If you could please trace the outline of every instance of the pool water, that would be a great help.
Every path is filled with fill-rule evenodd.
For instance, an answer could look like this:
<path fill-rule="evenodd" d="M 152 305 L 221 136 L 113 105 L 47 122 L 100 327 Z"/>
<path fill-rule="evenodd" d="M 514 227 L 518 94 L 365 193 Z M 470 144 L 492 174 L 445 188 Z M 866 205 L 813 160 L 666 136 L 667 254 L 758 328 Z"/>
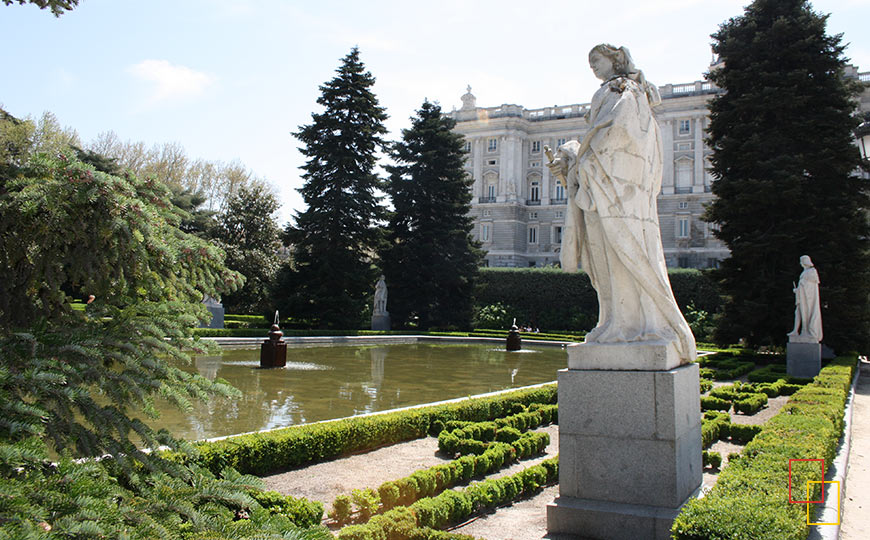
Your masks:
<path fill-rule="evenodd" d="M 218 377 L 225 379 L 242 392 L 242 397 L 230 399 L 217 398 L 208 403 L 196 403 L 192 411 L 182 412 L 166 404 L 157 404 L 162 416 L 151 425 L 169 429 L 175 436 L 195 440 L 343 417 L 456 398 L 556 380 L 556 371 L 566 367 L 567 357 L 564 348 L 552 347 L 529 348 L 516 352 L 506 352 L 495 344 L 406 344 L 402 345 L 334 346 L 288 346 L 286 368 L 259 369 L 259 349 L 225 350 L 221 355 L 195 357 L 193 365 L 185 368 L 213 380 Z"/>

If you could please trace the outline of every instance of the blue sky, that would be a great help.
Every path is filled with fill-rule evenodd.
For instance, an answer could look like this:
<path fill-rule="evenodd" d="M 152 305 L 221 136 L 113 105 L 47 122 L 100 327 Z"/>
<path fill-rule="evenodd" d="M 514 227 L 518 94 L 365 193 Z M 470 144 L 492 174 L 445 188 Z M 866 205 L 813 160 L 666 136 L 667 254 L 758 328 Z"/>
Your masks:
<path fill-rule="evenodd" d="M 37 117 L 45 110 L 54 112 L 62 124 L 75 128 L 86 143 L 102 131 L 114 130 L 122 140 L 181 143 L 192 158 L 229 161 L 237 159 L 274 185 L 282 203 L 279 219 L 283 223 L 304 204 L 295 189 L 301 186 L 299 166 L 304 162 L 290 133 L 309 121 L 319 93 L 318 86 L 332 77 L 340 60 L 355 44 L 360 47 L 362 60 L 377 79 L 374 90 L 389 115 L 390 138 L 396 139 L 424 98 L 439 102 L 446 111 L 458 106 L 468 83 L 482 107 L 513 103 L 532 108 L 588 101 L 598 84 L 585 62 L 588 50 L 601 41 L 629 47 L 638 66 L 657 84 L 692 82 L 701 78 L 711 59 L 710 36 L 724 20 L 741 14 L 746 0 L 701 0 L 521 1 L 443 0 L 436 2 L 397 1 L 183 0 L 82 0 L 79 8 L 58 18 L 33 6 L 0 6 L 0 102 L 12 115 Z M 848 55 L 861 71 L 870 71 L 870 36 L 865 29 L 870 17 L 870 0 L 818 0 L 812 3 L 817 11 L 830 14 L 828 33 L 843 33 Z"/>

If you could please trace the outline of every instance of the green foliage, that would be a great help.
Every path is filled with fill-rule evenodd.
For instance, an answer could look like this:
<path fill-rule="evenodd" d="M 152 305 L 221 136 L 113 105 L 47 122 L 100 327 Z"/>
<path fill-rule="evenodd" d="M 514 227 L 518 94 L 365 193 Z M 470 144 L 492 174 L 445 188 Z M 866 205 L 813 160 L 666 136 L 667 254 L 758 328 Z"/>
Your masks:
<path fill-rule="evenodd" d="M 834 457 L 843 429 L 843 412 L 856 364 L 856 357 L 836 359 L 822 371 L 814 382 L 795 393 L 781 411 L 762 426 L 731 425 L 731 437 L 737 439 L 748 438 L 741 430 L 760 430 L 745 447 L 741 456 L 722 471 L 715 486 L 704 498 L 688 501 L 670 529 L 675 540 L 730 539 L 801 540 L 806 538 L 808 530 L 804 505 L 788 504 L 789 459 L 821 458 L 830 461 Z M 805 486 L 807 480 L 819 480 L 818 471 L 801 469 L 792 479 L 792 486 Z M 816 500 L 819 494 L 817 486 L 810 500 Z"/>
<path fill-rule="evenodd" d="M 473 179 L 464 169 L 465 156 L 463 136 L 453 131 L 455 121 L 441 112 L 440 106 L 425 101 L 411 120 L 411 127 L 402 131 L 402 140 L 392 146 L 391 156 L 395 164 L 387 167 L 390 177 L 386 187 L 395 209 L 390 215 L 386 241 L 380 251 L 383 271 L 390 288 L 389 311 L 395 324 L 406 325 L 411 323 L 424 330 L 433 327 L 469 328 L 472 316 L 472 297 L 482 253 L 472 237 L 473 220 L 470 215 Z"/>
<path fill-rule="evenodd" d="M 710 467 L 715 469 L 719 469 L 722 462 L 722 458 L 719 452 L 703 450 L 702 453 L 702 462 L 705 467 L 709 466 Z"/>
<path fill-rule="evenodd" d="M 479 309 L 500 303 L 506 311 L 508 320 L 517 319 L 517 324 L 549 329 L 566 329 L 574 331 L 589 331 L 597 322 L 598 311 L 597 296 L 585 272 L 566 273 L 557 268 L 482 268 L 480 272 L 479 285 L 475 294 L 475 302 Z M 705 272 L 688 269 L 671 269 L 668 274 L 677 301 L 684 312 L 691 303 L 699 310 L 714 313 L 718 311 L 720 300 L 713 283 Z"/>
<path fill-rule="evenodd" d="M 369 540 L 376 539 L 403 540 L 420 538 L 438 540 L 464 540 L 468 538 L 447 533 L 438 534 L 431 531 L 465 519 L 474 513 L 501 505 L 535 493 L 543 486 L 556 481 L 558 477 L 558 458 L 554 458 L 537 465 L 529 467 L 513 475 L 496 479 L 489 479 L 472 485 L 461 491 L 446 490 L 437 496 L 420 499 L 409 507 L 398 507 L 373 518 L 366 525 L 356 525 L 343 528 L 337 537 L 341 540 Z"/>
<path fill-rule="evenodd" d="M 693 302 L 686 307 L 684 315 L 694 336 L 697 341 L 709 341 L 712 337 L 714 326 L 713 317 L 707 311 L 696 309 Z"/>
<path fill-rule="evenodd" d="M 746 394 L 737 399 L 733 403 L 734 411 L 748 415 L 754 414 L 767 405 L 768 399 L 767 395 L 763 393 L 753 393 L 751 394 Z"/>
<path fill-rule="evenodd" d="M 415 408 L 400 412 L 344 419 L 336 421 L 290 427 L 263 433 L 232 437 L 218 441 L 197 443 L 199 454 L 196 461 L 208 469 L 219 471 L 226 467 L 232 467 L 243 472 L 261 475 L 347 454 L 426 436 L 437 419 L 443 424 L 451 420 L 464 420 L 483 421 L 503 416 L 513 403 L 553 403 L 556 399 L 556 385 L 547 385 L 538 388 L 514 391 L 487 398 L 476 398 L 450 404 Z M 186 460 L 185 456 L 175 456 L 175 459 Z"/>
<path fill-rule="evenodd" d="M 512 320 L 505 307 L 501 302 L 495 302 L 497 303 L 484 306 L 478 309 L 473 322 L 474 328 L 494 328 L 501 329 L 508 328 L 512 325 Z"/>
<path fill-rule="evenodd" d="M 749 424 L 731 424 L 729 431 L 732 441 L 738 444 L 746 444 L 752 440 L 762 430 L 762 426 Z"/>
<path fill-rule="evenodd" d="M 727 411 L 731 409 L 731 402 L 728 400 L 713 396 L 701 397 L 701 407 L 702 411 L 716 410 L 723 411 Z"/>
<path fill-rule="evenodd" d="M 344 524 L 349 521 L 352 513 L 352 500 L 350 496 L 346 495 L 338 495 L 333 502 L 332 509 L 329 514 L 330 519 L 339 524 Z"/>
<path fill-rule="evenodd" d="M 259 314 L 274 312 L 275 305 L 271 297 L 271 289 L 279 268 L 280 231 L 274 215 L 280 206 L 275 195 L 259 183 L 250 187 L 242 187 L 229 197 L 217 219 L 216 235 L 217 243 L 226 253 L 226 266 L 246 277 L 244 285 L 236 291 L 223 296 L 222 302 L 226 310 L 240 313 Z"/>
<path fill-rule="evenodd" d="M 303 498 L 297 498 L 272 491 L 249 490 L 248 494 L 260 505 L 271 513 L 284 516 L 300 527 L 312 527 L 320 524 L 323 514 L 323 505 L 319 502 L 313 502 Z"/>
<path fill-rule="evenodd" d="M 312 123 L 301 127 L 295 135 L 303 145 L 299 150 L 309 159 L 303 167 L 305 185 L 299 190 L 308 208 L 295 216 L 295 224 L 285 229 L 285 243 L 293 246 L 295 267 L 283 267 L 276 291 L 282 298 L 281 312 L 310 321 L 317 327 L 336 328 L 358 328 L 362 323 L 362 315 L 376 280 L 370 258 L 380 239 L 378 224 L 386 215 L 377 192 L 382 186 L 374 171 L 378 149 L 383 147 L 382 135 L 387 133 L 383 123 L 388 117 L 371 90 L 375 80 L 359 59 L 359 50 L 355 47 L 343 60 L 334 78 L 320 87 L 322 93 L 316 102 L 325 108 L 322 113 L 312 113 Z"/>
<path fill-rule="evenodd" d="M 723 294 L 728 298 L 715 335 L 720 343 L 733 343 L 744 337 L 750 345 L 783 345 L 793 322 L 794 296 L 789 285 L 800 275 L 799 257 L 807 253 L 820 270 L 822 317 L 825 322 L 825 341 L 836 349 L 866 348 L 870 341 L 870 233 L 866 212 L 868 205 L 866 183 L 853 174 L 861 166 L 852 131 L 859 121 L 852 114 L 858 83 L 845 78 L 842 36 L 825 34 L 827 16 L 813 12 L 807 0 L 757 0 L 745 8 L 745 13 L 722 24 L 714 36 L 713 48 L 724 66 L 711 71 L 708 77 L 724 91 L 711 101 L 708 145 L 712 148 L 713 200 L 706 219 L 719 225 L 716 235 L 729 247 L 732 256 L 724 261 L 718 274 Z"/>

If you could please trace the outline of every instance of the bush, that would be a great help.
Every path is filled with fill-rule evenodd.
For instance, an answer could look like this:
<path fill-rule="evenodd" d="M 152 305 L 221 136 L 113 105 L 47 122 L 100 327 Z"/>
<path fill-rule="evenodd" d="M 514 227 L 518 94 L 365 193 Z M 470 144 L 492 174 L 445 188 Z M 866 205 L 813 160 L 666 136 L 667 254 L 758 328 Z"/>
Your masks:
<path fill-rule="evenodd" d="M 714 410 L 727 411 L 731 409 L 731 402 L 721 398 L 713 396 L 701 397 L 701 410 L 704 411 Z"/>
<path fill-rule="evenodd" d="M 474 328 L 499 329 L 508 329 L 512 324 L 512 318 L 508 313 L 505 307 L 502 303 L 498 302 L 497 303 L 484 306 L 479 309 L 474 317 L 473 324 Z"/>
<path fill-rule="evenodd" d="M 730 427 L 730 436 L 732 441 L 738 444 L 746 444 L 753 440 L 756 435 L 762 431 L 762 426 L 749 424 L 736 424 L 732 423 Z"/>
<path fill-rule="evenodd" d="M 286 517 L 296 525 L 302 527 L 312 527 L 320 524 L 324 511 L 323 506 L 320 502 L 312 501 L 303 498 L 299 499 L 290 496 L 286 496 L 274 491 L 267 491 L 251 490 L 247 493 L 259 504 L 271 514 L 278 514 Z"/>
<path fill-rule="evenodd" d="M 338 495 L 333 503 L 333 507 L 329 514 L 328 514 L 331 519 L 339 524 L 343 524 L 348 522 L 352 513 L 352 501 L 349 495 Z"/>
<path fill-rule="evenodd" d="M 701 378 L 699 382 L 700 393 L 705 393 L 709 391 L 713 388 L 713 384 L 712 381 L 705 379 Z"/>
<path fill-rule="evenodd" d="M 716 469 L 720 468 L 722 461 L 721 453 L 717 452 L 704 450 L 702 453 L 702 460 L 704 467 L 708 466 Z"/>
<path fill-rule="evenodd" d="M 767 405 L 768 399 L 764 393 L 754 393 L 750 394 L 742 394 L 733 403 L 735 412 L 739 412 L 748 415 L 754 414 Z"/>

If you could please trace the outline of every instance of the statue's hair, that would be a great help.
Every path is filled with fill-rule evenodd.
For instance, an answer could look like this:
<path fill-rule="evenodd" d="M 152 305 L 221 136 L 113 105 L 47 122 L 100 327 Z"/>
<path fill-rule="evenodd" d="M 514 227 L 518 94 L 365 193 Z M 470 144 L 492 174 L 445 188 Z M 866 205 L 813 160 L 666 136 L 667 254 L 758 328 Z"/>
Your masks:
<path fill-rule="evenodd" d="M 629 51 L 626 47 L 616 47 L 609 44 L 603 43 L 592 48 L 589 54 L 590 60 L 593 53 L 598 53 L 611 61 L 614 72 L 617 76 L 623 76 L 635 81 L 644 89 L 651 106 L 657 105 L 662 102 L 657 87 L 646 80 L 642 71 L 635 66 Z"/>

